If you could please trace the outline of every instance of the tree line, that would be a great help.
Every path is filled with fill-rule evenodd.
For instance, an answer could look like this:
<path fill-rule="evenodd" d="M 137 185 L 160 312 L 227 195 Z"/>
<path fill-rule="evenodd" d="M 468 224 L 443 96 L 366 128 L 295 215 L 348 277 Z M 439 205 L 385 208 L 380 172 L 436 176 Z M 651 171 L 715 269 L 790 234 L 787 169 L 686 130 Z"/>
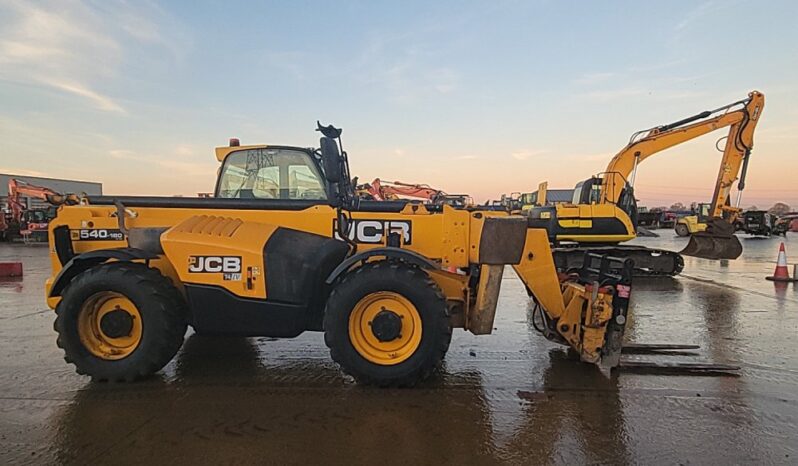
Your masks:
<path fill-rule="evenodd" d="M 777 202 L 766 211 L 773 215 L 779 216 L 787 214 L 792 211 L 791 206 L 782 202 Z M 677 211 L 684 211 L 691 210 L 691 206 L 686 206 L 680 202 L 676 202 L 668 208 L 664 206 L 658 207 L 655 209 Z M 755 205 L 754 205 L 743 210 L 761 210 Z M 697 205 L 697 203 L 692 203 L 692 205 Z"/>

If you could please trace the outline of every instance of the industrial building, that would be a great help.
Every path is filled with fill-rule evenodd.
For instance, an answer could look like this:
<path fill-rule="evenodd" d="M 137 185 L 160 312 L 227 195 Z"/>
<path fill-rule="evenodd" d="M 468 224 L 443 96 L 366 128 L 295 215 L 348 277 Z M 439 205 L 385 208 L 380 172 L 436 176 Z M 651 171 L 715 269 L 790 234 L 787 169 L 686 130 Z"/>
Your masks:
<path fill-rule="evenodd" d="M 18 175 L 0 173 L 0 206 L 4 209 L 8 208 L 7 204 L 8 188 L 9 180 L 14 179 L 38 186 L 42 187 L 46 187 L 60 193 L 85 193 L 89 195 L 102 195 L 102 183 L 85 181 Z M 47 207 L 46 203 L 42 200 L 23 197 L 27 209 L 33 209 Z"/>

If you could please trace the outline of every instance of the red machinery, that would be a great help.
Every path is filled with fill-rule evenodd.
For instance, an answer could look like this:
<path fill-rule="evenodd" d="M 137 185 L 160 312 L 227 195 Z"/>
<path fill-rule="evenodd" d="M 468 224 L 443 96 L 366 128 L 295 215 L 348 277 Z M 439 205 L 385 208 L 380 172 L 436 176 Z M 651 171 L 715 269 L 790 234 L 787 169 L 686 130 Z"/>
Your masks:
<path fill-rule="evenodd" d="M 794 232 L 798 233 L 798 213 L 791 212 L 785 215 L 780 216 L 776 221 L 776 229 L 780 231 L 787 232 L 787 231 Z"/>
<path fill-rule="evenodd" d="M 403 197 L 413 198 L 426 200 L 433 204 L 447 204 L 455 206 L 465 206 L 474 204 L 469 195 L 450 195 L 440 190 L 431 187 L 425 184 L 410 184 L 397 181 L 387 182 L 376 178 L 370 183 L 357 185 L 356 191 L 362 199 L 382 201 L 387 200 L 397 200 Z"/>
<path fill-rule="evenodd" d="M 78 198 L 73 195 L 63 195 L 45 187 L 38 186 L 12 178 L 8 184 L 8 196 L 7 201 L 11 215 L 0 215 L 0 234 L 5 236 L 13 227 L 19 227 L 19 234 L 26 238 L 30 238 L 37 234 L 46 236 L 49 221 L 51 216 L 47 209 L 28 209 L 22 199 L 23 196 L 44 200 L 53 205 L 59 205 L 65 203 L 78 203 Z"/>

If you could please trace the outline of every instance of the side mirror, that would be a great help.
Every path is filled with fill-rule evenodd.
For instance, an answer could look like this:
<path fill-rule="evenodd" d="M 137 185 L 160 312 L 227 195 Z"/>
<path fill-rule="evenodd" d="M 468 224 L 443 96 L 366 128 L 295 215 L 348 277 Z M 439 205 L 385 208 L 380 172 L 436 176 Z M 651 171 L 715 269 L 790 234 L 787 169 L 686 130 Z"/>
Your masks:
<path fill-rule="evenodd" d="M 342 162 L 339 150 L 338 145 L 334 139 L 327 137 L 322 137 L 320 140 L 320 146 L 322 159 L 322 163 L 325 177 L 329 183 L 339 183 L 342 177 Z"/>

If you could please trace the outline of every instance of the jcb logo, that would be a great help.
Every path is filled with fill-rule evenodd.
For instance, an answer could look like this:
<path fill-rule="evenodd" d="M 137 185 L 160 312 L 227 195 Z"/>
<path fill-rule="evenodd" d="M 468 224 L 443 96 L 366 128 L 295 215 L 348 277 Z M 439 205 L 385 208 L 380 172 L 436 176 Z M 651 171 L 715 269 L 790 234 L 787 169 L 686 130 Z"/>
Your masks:
<path fill-rule="evenodd" d="M 348 235 L 350 239 L 359 243 L 370 244 L 379 244 L 384 242 L 384 235 L 392 233 L 396 233 L 402 236 L 404 244 L 411 245 L 412 237 L 412 225 L 411 221 L 389 220 L 352 219 Z M 337 219 L 333 220 L 333 234 L 336 239 L 342 239 L 338 234 L 337 223 Z"/>
<path fill-rule="evenodd" d="M 189 256 L 189 262 L 188 271 L 192 273 L 240 273 L 242 269 L 242 261 L 240 256 Z"/>

